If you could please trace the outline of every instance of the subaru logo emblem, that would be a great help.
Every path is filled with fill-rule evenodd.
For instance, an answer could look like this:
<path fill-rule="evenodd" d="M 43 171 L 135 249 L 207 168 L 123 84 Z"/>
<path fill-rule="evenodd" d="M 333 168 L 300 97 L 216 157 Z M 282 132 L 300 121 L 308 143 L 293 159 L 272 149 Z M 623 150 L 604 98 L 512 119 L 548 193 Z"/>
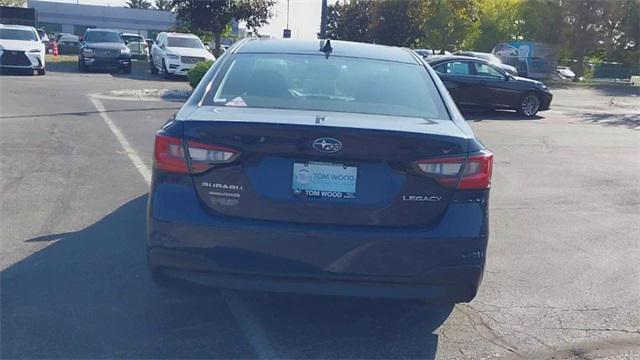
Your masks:
<path fill-rule="evenodd" d="M 105 51 L 105 55 L 108 56 L 112 55 L 111 54 L 111 52 L 109 51 Z"/>
<path fill-rule="evenodd" d="M 317 151 L 325 153 L 332 153 L 340 151 L 342 148 L 342 142 L 334 138 L 327 137 L 323 137 L 317 139 L 313 141 L 313 146 Z"/>

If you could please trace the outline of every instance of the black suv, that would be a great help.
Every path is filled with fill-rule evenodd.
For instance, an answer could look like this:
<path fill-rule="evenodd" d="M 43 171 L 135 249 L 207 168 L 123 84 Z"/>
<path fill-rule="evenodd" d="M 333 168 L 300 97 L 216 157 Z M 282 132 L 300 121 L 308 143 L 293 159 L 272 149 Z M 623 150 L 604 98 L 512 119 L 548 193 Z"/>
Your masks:
<path fill-rule="evenodd" d="M 85 71 L 89 68 L 116 68 L 125 73 L 131 73 L 131 56 L 130 49 L 128 48 L 118 32 L 112 30 L 96 29 L 87 29 L 81 41 L 78 56 L 78 66 L 80 71 Z"/>

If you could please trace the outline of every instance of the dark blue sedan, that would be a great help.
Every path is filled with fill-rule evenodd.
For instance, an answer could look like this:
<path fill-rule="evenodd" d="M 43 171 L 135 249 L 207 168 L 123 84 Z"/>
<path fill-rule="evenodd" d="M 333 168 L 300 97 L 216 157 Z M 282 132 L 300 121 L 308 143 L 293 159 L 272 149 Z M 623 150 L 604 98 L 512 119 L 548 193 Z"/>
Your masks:
<path fill-rule="evenodd" d="M 426 299 L 436 302 L 466 302 L 474 297 L 482 280 L 488 237 L 488 204 L 493 155 L 473 135 L 439 78 L 418 56 L 408 49 L 337 41 L 310 41 L 250 39 L 237 43 L 215 62 L 185 105 L 156 134 L 152 185 L 148 205 L 148 264 L 154 280 L 165 285 L 177 279 L 214 287 L 299 293 Z"/>

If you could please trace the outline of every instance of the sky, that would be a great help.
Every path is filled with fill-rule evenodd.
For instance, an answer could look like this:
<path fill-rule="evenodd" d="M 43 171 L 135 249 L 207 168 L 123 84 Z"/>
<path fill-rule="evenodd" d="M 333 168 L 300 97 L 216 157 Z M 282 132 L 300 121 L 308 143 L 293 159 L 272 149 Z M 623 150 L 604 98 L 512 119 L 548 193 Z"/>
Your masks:
<path fill-rule="evenodd" d="M 289 15 L 289 26 L 292 31 L 292 38 L 307 39 L 315 39 L 316 35 L 319 31 L 321 7 L 321 0 L 290 0 Z M 273 8 L 274 17 L 270 20 L 270 24 L 265 26 L 260 29 L 259 33 L 269 35 L 276 37 L 282 37 L 282 30 L 286 27 L 287 9 L 287 0 L 278 0 Z M 96 5 L 125 6 L 127 0 L 45 0 L 48 1 L 74 3 L 78 2 L 85 5 Z M 155 0 L 150 0 L 152 4 Z M 330 4 L 335 1 L 329 1 Z"/>

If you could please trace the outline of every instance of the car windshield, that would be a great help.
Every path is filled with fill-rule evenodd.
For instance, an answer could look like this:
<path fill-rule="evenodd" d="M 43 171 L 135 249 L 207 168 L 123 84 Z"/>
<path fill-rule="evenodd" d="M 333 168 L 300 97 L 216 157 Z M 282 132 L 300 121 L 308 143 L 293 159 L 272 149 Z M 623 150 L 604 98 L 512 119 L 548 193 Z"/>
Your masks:
<path fill-rule="evenodd" d="M 173 37 L 169 36 L 168 39 L 168 47 L 192 48 L 202 49 L 203 48 L 202 44 L 199 39 L 195 38 L 187 37 Z"/>
<path fill-rule="evenodd" d="M 236 56 L 228 68 L 213 98 L 213 105 L 222 106 L 244 106 L 258 108 L 268 108 L 331 111 L 440 119 L 449 119 L 441 99 L 432 80 L 424 67 L 414 64 L 333 56 L 326 58 L 322 55 L 260 54 L 242 54 Z"/>
<path fill-rule="evenodd" d="M 31 41 L 37 41 L 37 38 L 34 32 L 29 30 L 15 29 L 0 28 L 0 39 L 10 40 Z"/>
<path fill-rule="evenodd" d="M 85 40 L 86 42 L 101 43 L 123 43 L 122 39 L 118 33 L 109 31 L 92 31 L 87 33 Z"/>

